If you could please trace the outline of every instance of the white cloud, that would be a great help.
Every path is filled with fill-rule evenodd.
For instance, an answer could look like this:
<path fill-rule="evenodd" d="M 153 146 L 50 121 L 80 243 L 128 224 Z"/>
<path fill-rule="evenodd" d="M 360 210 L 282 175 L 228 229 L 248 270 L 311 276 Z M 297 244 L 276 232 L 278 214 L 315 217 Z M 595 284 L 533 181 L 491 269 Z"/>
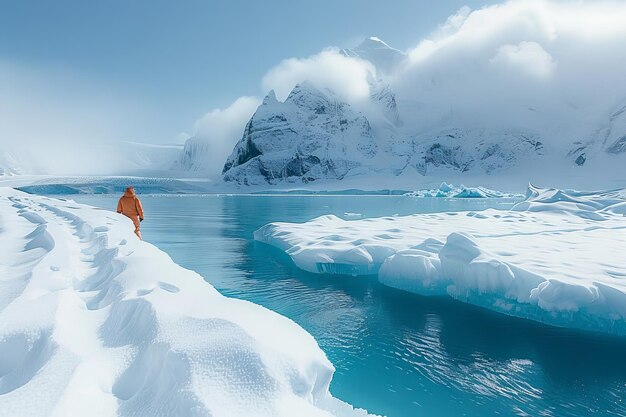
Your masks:
<path fill-rule="evenodd" d="M 626 1 L 579 1 L 511 0 L 506 2 L 471 11 L 464 7 L 431 35 L 409 51 L 409 62 L 393 80 L 393 86 L 400 98 L 419 100 L 421 107 L 411 118 L 415 127 L 431 125 L 445 117 L 452 123 L 461 119 L 479 126 L 498 124 L 512 127 L 528 125 L 570 129 L 564 136 L 574 137 L 582 122 L 606 113 L 615 103 L 626 98 L 626 87 L 623 82 L 626 65 Z M 538 110 L 528 114 L 527 108 Z"/>
<path fill-rule="evenodd" d="M 416 130 L 443 123 L 474 123 L 477 127 L 498 124 L 509 127 L 537 125 L 568 129 L 569 139 L 577 135 L 579 126 L 603 114 L 615 103 L 626 98 L 626 47 L 626 2 L 606 0 L 511 0 L 476 10 L 464 7 L 450 17 L 431 34 L 408 52 L 407 62 L 388 79 L 396 93 L 406 128 Z M 32 164 L 45 171 L 64 174 L 117 172 L 124 169 L 127 162 L 115 145 L 124 140 L 147 140 L 145 132 L 158 130 L 158 120 L 148 117 L 143 103 L 98 87 L 96 83 L 63 71 L 33 71 L 0 60 L 0 146 L 26 159 L 27 151 L 32 151 Z M 362 104 L 369 95 L 369 78 L 375 75 L 375 69 L 369 62 L 344 56 L 337 48 L 329 48 L 309 57 L 285 59 L 266 73 L 262 80 L 263 90 L 274 89 L 279 99 L 284 100 L 295 84 L 307 80 L 321 87 L 328 87 L 350 102 Z M 261 101 L 256 97 L 241 97 L 226 108 L 210 111 L 195 123 L 192 136 L 207 143 L 210 150 L 207 163 L 216 174 L 241 135 L 245 125 Z M 185 134 L 175 140 L 184 141 Z"/>
<path fill-rule="evenodd" d="M 262 80 L 262 85 L 265 91 L 274 90 L 279 100 L 284 100 L 295 85 L 303 81 L 307 80 L 318 86 L 328 88 L 348 100 L 355 101 L 369 96 L 369 90 L 368 77 L 375 75 L 375 69 L 369 62 L 344 56 L 336 49 L 325 49 L 319 53 L 306 58 L 293 58 L 285 59 L 275 67 L 269 70 Z"/>
<path fill-rule="evenodd" d="M 626 97 L 623 75 L 626 71 L 626 17 L 626 2 L 612 1 L 592 1 L 510 0 L 505 2 L 475 10 L 464 7 L 452 15 L 429 36 L 409 51 L 407 62 L 388 78 L 397 96 L 408 134 L 444 124 L 466 124 L 475 127 L 532 127 L 557 134 L 570 141 L 580 135 L 580 126 L 596 120 L 618 101 Z M 261 81 L 264 91 L 274 89 L 279 99 L 284 100 L 295 84 L 307 80 L 321 87 L 329 88 L 361 109 L 366 109 L 370 77 L 375 76 L 375 69 L 369 62 L 344 56 L 338 49 L 329 48 L 309 57 L 286 59 L 268 71 Z M 250 112 L 241 111 L 241 118 L 232 120 L 233 131 L 218 136 L 220 143 L 234 144 L 233 132 L 241 132 Z M 208 125 L 227 118 L 225 110 L 206 115 Z"/>
<path fill-rule="evenodd" d="M 506 69 L 517 69 L 521 71 L 540 78 L 545 78 L 550 76 L 556 64 L 551 56 L 541 45 L 536 42 L 531 42 L 523 41 L 516 45 L 504 45 L 498 48 L 496 55 L 489 62 L 498 65 L 504 65 Z"/>
<path fill-rule="evenodd" d="M 0 154 L 17 156 L 19 170 L 28 173 L 52 173 L 60 175 L 99 174 L 110 174 L 132 169 L 121 146 L 123 141 L 144 138 L 133 134 L 147 131 L 148 120 L 147 107 L 124 95 L 100 87 L 97 82 L 84 78 L 80 74 L 60 68 L 48 68 L 44 70 L 34 70 L 19 64 L 0 60 L 0 150 Z"/>
<path fill-rule="evenodd" d="M 203 165 L 207 174 L 212 177 L 216 177 L 220 175 L 225 161 L 232 151 L 237 141 L 242 137 L 245 125 L 262 101 L 259 97 L 243 96 L 234 101 L 231 105 L 224 109 L 215 109 L 210 111 L 195 122 L 192 141 L 201 141 L 206 150 L 203 157 Z"/>

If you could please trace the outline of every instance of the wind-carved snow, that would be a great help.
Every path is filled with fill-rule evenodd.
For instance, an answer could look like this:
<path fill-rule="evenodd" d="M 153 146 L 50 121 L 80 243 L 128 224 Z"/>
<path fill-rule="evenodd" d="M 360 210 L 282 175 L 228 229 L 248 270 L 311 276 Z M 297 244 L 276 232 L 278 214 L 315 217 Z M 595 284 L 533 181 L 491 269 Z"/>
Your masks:
<path fill-rule="evenodd" d="M 0 191 L 0 392 L 0 415 L 7 416 L 339 416 L 367 415 L 330 396 L 328 391 L 334 369 L 311 335 L 290 320 L 252 303 L 224 297 L 198 275 L 177 265 L 164 252 L 134 237 L 132 223 L 123 216 L 67 201 L 32 196 L 3 187 Z"/>
<path fill-rule="evenodd" d="M 559 326 L 626 335 L 626 258 L 623 253 L 626 245 L 626 190 L 596 193 L 529 187 L 527 198 L 509 211 L 491 210 L 472 212 L 425 214 L 346 221 L 331 215 L 320 217 L 303 224 L 271 223 L 255 232 L 255 239 L 285 251 L 299 268 L 314 273 L 364 275 L 377 275 L 382 284 L 422 295 L 448 295 L 458 300 L 514 316 L 527 318 Z"/>

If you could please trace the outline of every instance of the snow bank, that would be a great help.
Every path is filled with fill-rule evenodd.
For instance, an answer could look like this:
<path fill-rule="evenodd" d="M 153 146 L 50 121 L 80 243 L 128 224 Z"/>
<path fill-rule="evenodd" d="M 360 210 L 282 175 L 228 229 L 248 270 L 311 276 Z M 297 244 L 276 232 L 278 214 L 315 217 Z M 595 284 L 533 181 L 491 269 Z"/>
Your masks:
<path fill-rule="evenodd" d="M 466 187 L 462 185 L 459 187 L 444 182 L 436 189 L 427 189 L 414 191 L 404 194 L 409 197 L 426 197 L 449 198 L 511 198 L 522 197 L 522 195 L 501 192 L 483 187 Z"/>
<path fill-rule="evenodd" d="M 388 217 L 346 221 L 334 216 L 323 216 L 303 224 L 275 223 L 269 224 L 255 232 L 255 239 L 284 250 L 302 270 L 317 273 L 362 275 L 377 274 L 382 284 L 423 295 L 448 295 L 456 299 L 514 316 L 528 318 L 555 325 L 626 335 L 626 227 L 625 208 L 626 190 L 597 193 L 583 193 L 569 190 L 541 189 L 530 186 L 526 199 L 509 211 L 491 210 L 477 212 L 421 214 L 403 217 Z"/>
<path fill-rule="evenodd" d="M 134 237 L 132 224 L 123 216 L 67 201 L 32 196 L 7 188 L 0 188 L 0 395 L 0 415 L 15 416 L 327 416 L 368 415 L 332 397 L 329 388 L 334 368 L 311 336 L 292 321 L 255 304 L 222 296 L 198 275 L 177 265 L 164 252 Z"/>

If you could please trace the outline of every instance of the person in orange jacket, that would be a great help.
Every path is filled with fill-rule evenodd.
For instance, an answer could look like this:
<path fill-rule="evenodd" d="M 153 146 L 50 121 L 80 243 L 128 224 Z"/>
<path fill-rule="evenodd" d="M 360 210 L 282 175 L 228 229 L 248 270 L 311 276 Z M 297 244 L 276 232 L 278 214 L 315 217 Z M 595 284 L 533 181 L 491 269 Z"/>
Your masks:
<path fill-rule="evenodd" d="M 144 218 L 144 214 L 141 202 L 135 193 L 133 187 L 128 187 L 123 196 L 119 200 L 117 207 L 117 213 L 120 213 L 128 217 L 133 221 L 135 228 L 134 232 L 141 240 L 142 238 L 140 230 L 140 223 Z"/>

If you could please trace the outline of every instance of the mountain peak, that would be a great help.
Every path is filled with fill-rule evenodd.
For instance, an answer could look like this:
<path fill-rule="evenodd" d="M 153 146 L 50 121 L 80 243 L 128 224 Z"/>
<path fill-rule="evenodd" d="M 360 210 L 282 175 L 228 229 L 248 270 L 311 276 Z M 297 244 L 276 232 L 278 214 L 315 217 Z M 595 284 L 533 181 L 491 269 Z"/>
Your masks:
<path fill-rule="evenodd" d="M 359 58 L 370 62 L 383 74 L 390 74 L 406 59 L 406 53 L 392 47 L 377 37 L 371 36 L 363 40 L 359 45 L 352 49 L 345 49 L 341 52 L 346 56 Z"/>
<path fill-rule="evenodd" d="M 295 85 L 289 94 L 285 101 L 288 102 L 301 103 L 314 97 L 320 98 L 327 99 L 326 95 L 313 83 L 310 81 L 306 80 Z"/>
<path fill-rule="evenodd" d="M 396 50 L 390 46 L 385 42 L 377 37 L 373 36 L 364 39 L 355 49 L 355 51 L 365 51 L 379 49 L 385 49 Z"/>
<path fill-rule="evenodd" d="M 265 97 L 262 104 L 265 105 L 278 102 L 276 97 L 275 92 L 273 89 L 269 91 Z"/>

